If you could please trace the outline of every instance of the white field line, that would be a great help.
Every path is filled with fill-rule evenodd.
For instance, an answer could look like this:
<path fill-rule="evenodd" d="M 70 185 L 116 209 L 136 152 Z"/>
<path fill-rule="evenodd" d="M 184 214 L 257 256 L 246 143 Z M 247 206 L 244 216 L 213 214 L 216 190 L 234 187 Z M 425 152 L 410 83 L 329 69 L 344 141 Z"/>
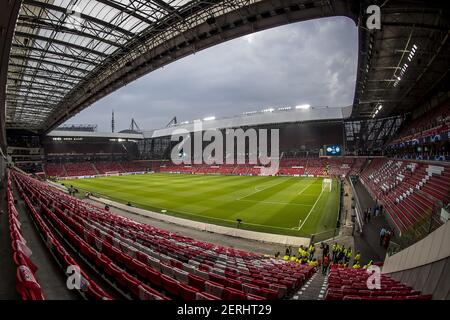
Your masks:
<path fill-rule="evenodd" d="M 225 219 L 211 216 L 206 216 L 185 211 L 176 209 L 175 208 L 172 212 L 176 214 L 177 212 L 180 213 L 189 215 L 201 218 L 205 218 L 223 221 L 234 223 L 236 223 L 236 221 L 234 220 Z M 258 226 L 268 228 L 273 228 L 287 230 L 291 230 L 291 228 L 281 227 L 273 226 L 269 225 L 265 225 L 252 223 L 246 222 L 245 221 L 242 223 L 249 225 Z M 202 221 L 197 221 L 197 222 L 201 222 L 206 223 Z"/>
<path fill-rule="evenodd" d="M 275 201 L 268 201 L 250 200 L 238 199 L 237 201 L 255 202 L 257 203 L 270 204 L 274 204 L 289 205 L 302 206 L 311 207 L 312 205 L 303 204 L 299 203 L 279 202 Z"/>
<path fill-rule="evenodd" d="M 308 188 L 317 181 L 316 179 L 314 180 L 305 186 L 298 194 L 299 195 L 300 195 Z"/>
<path fill-rule="evenodd" d="M 301 230 L 304 225 L 309 217 L 313 211 L 315 207 L 319 201 L 323 193 L 323 188 L 319 196 L 313 206 L 310 210 L 308 214 L 301 225 L 298 230 Z"/>
<path fill-rule="evenodd" d="M 236 200 L 241 200 L 259 192 L 263 191 L 264 190 L 275 186 L 285 182 L 293 178 L 288 178 L 290 179 L 283 180 L 277 183 L 273 184 L 270 185 L 261 189 L 258 189 L 258 186 L 255 186 L 255 191 L 248 194 L 242 197 L 237 198 Z"/>

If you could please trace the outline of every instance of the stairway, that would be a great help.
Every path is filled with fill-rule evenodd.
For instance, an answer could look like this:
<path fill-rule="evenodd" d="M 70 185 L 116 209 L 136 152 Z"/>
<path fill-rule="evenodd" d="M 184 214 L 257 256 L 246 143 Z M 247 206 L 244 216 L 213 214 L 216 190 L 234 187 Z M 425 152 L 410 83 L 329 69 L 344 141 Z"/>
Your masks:
<path fill-rule="evenodd" d="M 322 274 L 321 270 L 320 270 L 314 274 L 291 299 L 296 300 L 322 300 L 325 298 L 325 294 L 327 285 L 327 277 Z"/>

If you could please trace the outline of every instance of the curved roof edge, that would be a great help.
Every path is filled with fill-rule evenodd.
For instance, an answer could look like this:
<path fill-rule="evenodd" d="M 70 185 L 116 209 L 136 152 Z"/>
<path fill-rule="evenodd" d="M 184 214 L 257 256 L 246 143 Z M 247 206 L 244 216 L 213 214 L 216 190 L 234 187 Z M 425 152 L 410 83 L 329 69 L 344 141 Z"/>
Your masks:
<path fill-rule="evenodd" d="M 127 139 L 135 139 L 139 140 L 143 139 L 143 134 L 117 133 L 94 132 L 67 131 L 53 131 L 49 133 L 48 132 L 47 136 L 52 137 L 69 137 L 92 138 L 106 138 Z"/>
<path fill-rule="evenodd" d="M 320 107 L 314 107 L 307 109 L 299 109 L 279 110 L 277 111 L 268 109 L 264 112 L 243 114 L 239 116 L 205 121 L 198 120 L 193 122 L 185 123 L 161 129 L 143 132 L 144 138 L 154 138 L 170 136 L 177 131 L 182 130 L 193 132 L 201 130 L 213 130 L 251 126 L 288 123 L 331 120 L 344 120 L 350 117 L 352 110 L 352 106 L 340 108 Z"/>

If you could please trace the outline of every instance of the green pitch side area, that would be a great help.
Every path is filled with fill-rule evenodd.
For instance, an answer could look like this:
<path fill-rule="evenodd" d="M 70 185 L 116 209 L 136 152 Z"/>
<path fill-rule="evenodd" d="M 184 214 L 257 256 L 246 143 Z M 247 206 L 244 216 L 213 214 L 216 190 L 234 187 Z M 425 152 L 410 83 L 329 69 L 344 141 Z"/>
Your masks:
<path fill-rule="evenodd" d="M 119 176 L 60 181 L 67 186 L 72 185 L 80 190 L 88 191 L 96 195 L 123 203 L 130 202 L 137 207 L 193 220 L 233 227 L 237 226 L 236 219 L 242 219 L 241 228 L 255 231 L 308 237 L 312 234 L 335 229 L 339 206 L 339 190 L 338 181 L 334 180 L 332 191 L 322 191 L 322 178 L 280 177 L 202 175 L 155 174 Z"/>

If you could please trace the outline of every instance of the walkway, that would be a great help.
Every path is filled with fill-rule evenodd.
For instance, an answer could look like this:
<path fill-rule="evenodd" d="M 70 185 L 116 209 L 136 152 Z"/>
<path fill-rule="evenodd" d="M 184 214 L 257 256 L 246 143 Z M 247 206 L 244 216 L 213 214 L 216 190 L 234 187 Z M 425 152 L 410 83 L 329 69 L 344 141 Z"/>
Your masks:
<path fill-rule="evenodd" d="M 13 255 L 11 245 L 11 240 L 9 234 L 9 225 L 8 218 L 6 201 L 0 201 L 0 271 L 0 300 L 15 300 L 19 298 L 16 292 L 16 280 L 15 282 L 16 268 L 13 259 Z M 0 190 L 0 195 L 1 199 L 6 199 L 6 193 L 3 183 Z"/>
<path fill-rule="evenodd" d="M 27 240 L 27 245 L 33 253 L 31 259 L 38 269 L 35 275 L 42 289 L 44 295 L 47 300 L 78 300 L 82 298 L 77 292 L 68 290 L 66 283 L 67 279 L 63 271 L 57 264 L 48 249 L 37 230 L 23 202 L 17 192 L 14 192 L 14 198 L 17 200 L 16 207 L 19 213 L 19 220 L 21 224 L 21 229 L 23 237 Z"/>
<path fill-rule="evenodd" d="M 302 287 L 292 298 L 294 300 L 324 300 L 327 284 L 327 277 L 320 272 L 316 272 Z"/>
<path fill-rule="evenodd" d="M 384 216 L 380 214 L 380 216 L 371 218 L 370 222 L 366 222 L 364 225 L 362 234 L 355 234 L 355 248 L 362 253 L 362 261 L 365 263 L 372 259 L 374 262 L 379 261 L 384 261 L 386 253 L 386 249 L 379 245 L 379 235 L 382 228 L 388 228 L 389 224 Z M 375 202 L 364 186 L 359 181 L 355 185 L 355 191 L 356 191 L 362 207 L 364 208 L 374 208 Z"/>

